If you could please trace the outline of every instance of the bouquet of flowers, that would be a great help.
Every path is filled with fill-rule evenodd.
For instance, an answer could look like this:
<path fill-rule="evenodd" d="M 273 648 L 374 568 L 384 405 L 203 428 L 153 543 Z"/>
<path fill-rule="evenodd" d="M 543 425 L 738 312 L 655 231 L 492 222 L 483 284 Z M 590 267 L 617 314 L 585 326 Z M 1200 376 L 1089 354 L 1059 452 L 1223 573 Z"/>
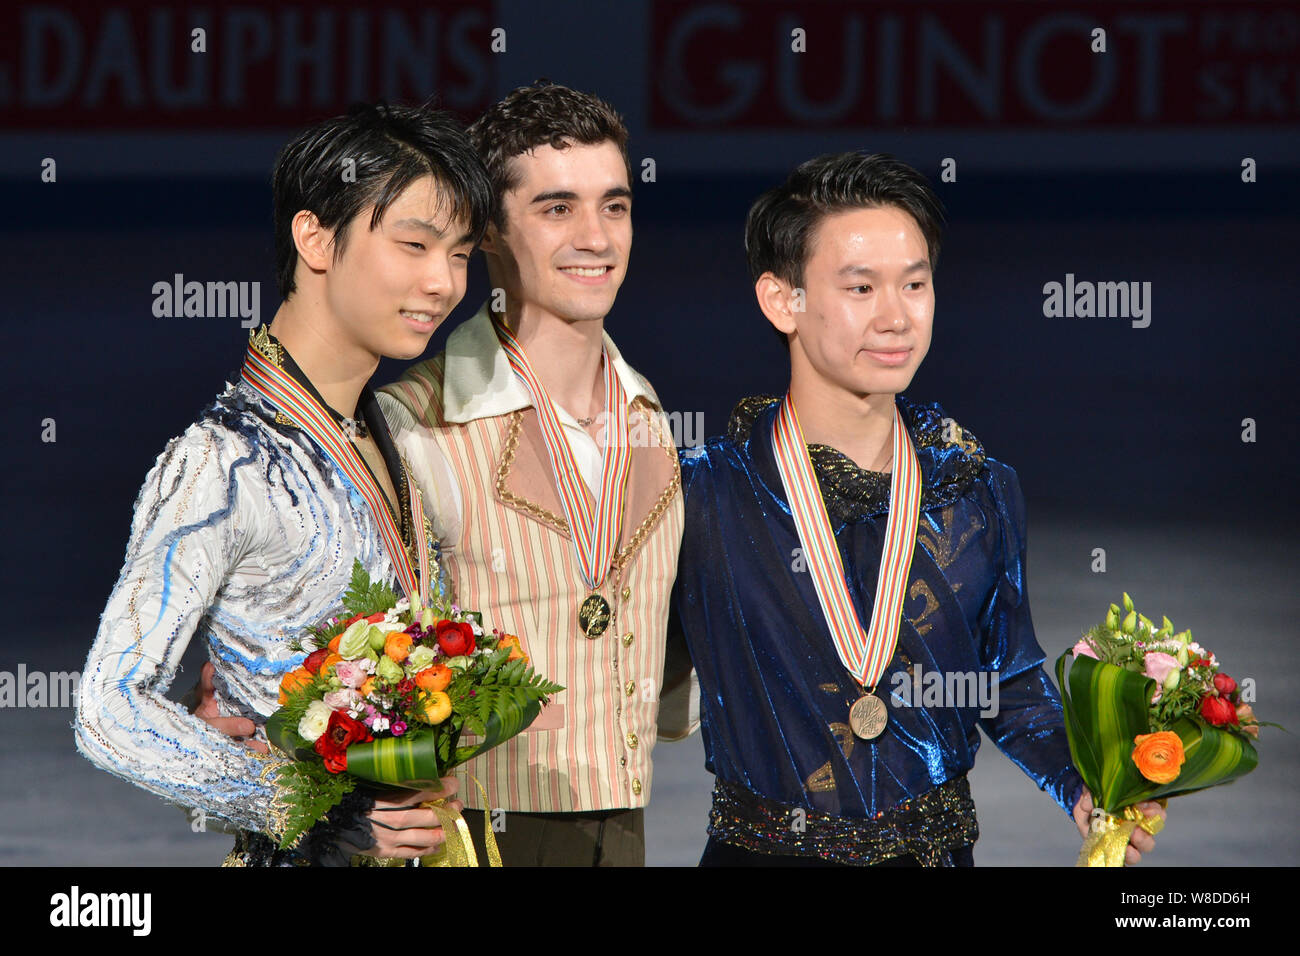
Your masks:
<path fill-rule="evenodd" d="M 438 789 L 449 770 L 515 736 L 534 720 L 548 697 L 564 688 L 534 673 L 516 636 L 483 629 L 481 614 L 452 605 L 423 607 L 397 596 L 386 583 L 373 583 L 358 561 L 343 601 L 347 614 L 313 629 L 294 649 L 308 653 L 301 666 L 283 676 L 278 709 L 268 720 L 265 732 L 273 745 L 292 759 L 276 775 L 277 801 L 286 812 L 281 847 L 288 848 L 360 783 L 380 784 L 383 788 Z M 460 815 L 436 806 L 445 824 Z M 461 746 L 461 734 L 473 734 L 480 740 Z M 456 828 L 443 825 L 451 842 Z"/>
<path fill-rule="evenodd" d="M 1144 817 L 1135 805 L 1227 783 L 1253 770 L 1259 761 L 1253 744 L 1261 725 L 1252 712 L 1253 681 L 1244 689 L 1221 669 L 1215 655 L 1194 641 L 1190 629 L 1178 632 L 1166 616 L 1159 627 L 1137 610 L 1126 592 L 1121 606 L 1111 604 L 1104 622 L 1094 627 L 1057 660 L 1056 671 L 1063 698 L 1069 744 L 1074 764 L 1093 796 L 1095 811 L 1077 865 L 1123 866 L 1124 850 L 1136 825 L 1155 834 L 1163 820 Z"/>

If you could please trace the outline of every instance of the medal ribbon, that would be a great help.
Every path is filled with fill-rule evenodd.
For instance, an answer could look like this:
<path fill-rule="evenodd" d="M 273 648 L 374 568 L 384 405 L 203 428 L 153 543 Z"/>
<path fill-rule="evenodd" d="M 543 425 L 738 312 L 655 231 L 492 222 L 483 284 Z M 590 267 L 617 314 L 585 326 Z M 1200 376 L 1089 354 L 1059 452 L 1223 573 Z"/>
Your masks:
<path fill-rule="evenodd" d="M 776 461 L 810 573 L 841 662 L 865 688 L 873 691 L 896 646 L 907 583 L 914 551 L 920 511 L 920 465 L 896 404 L 894 410 L 893 436 L 894 468 L 891 480 L 891 500 L 870 630 L 864 632 L 848 591 L 843 562 L 830 525 L 791 396 L 787 392 L 774 423 L 774 448 Z"/>
<path fill-rule="evenodd" d="M 611 566 L 622 529 L 625 489 L 630 466 L 630 448 L 626 440 L 628 421 L 625 392 L 606 350 L 602 349 L 607 414 L 599 500 L 593 506 L 553 404 L 514 335 L 494 318 L 493 325 L 513 370 L 530 394 L 541 424 L 547 450 L 565 515 L 572 535 L 580 569 L 586 583 L 593 590 L 599 587 Z"/>
<path fill-rule="evenodd" d="M 424 536 L 424 515 L 421 496 L 408 468 L 406 474 L 413 526 L 412 533 L 418 554 L 419 574 L 415 573 L 397 527 L 377 485 L 354 447 L 331 415 L 307 390 L 259 351 L 250 341 L 241 377 L 246 383 L 313 439 L 362 494 L 378 524 L 381 536 L 401 586 L 408 599 L 417 594 L 422 606 L 428 605 L 428 546 Z"/>

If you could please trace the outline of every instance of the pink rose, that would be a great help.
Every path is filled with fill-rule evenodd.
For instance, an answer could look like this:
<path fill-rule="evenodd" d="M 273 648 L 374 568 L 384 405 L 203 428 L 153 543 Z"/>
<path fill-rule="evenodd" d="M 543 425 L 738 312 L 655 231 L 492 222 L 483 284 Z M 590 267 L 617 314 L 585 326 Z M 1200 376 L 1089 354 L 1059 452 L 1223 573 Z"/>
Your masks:
<path fill-rule="evenodd" d="M 1259 728 L 1257 720 L 1250 705 L 1248 704 L 1243 704 L 1238 706 L 1236 712 L 1239 724 L 1246 733 L 1256 738 L 1259 738 Z"/>
<path fill-rule="evenodd" d="M 1080 639 L 1072 649 L 1073 657 L 1076 658 L 1081 654 L 1095 659 L 1099 659 L 1094 651 L 1085 639 Z"/>
<path fill-rule="evenodd" d="M 1149 652 L 1144 656 L 1145 676 L 1152 678 L 1162 685 L 1170 672 L 1177 669 L 1179 665 L 1178 661 L 1174 656 L 1160 652 Z"/>
<path fill-rule="evenodd" d="M 344 686 L 350 688 L 358 688 L 368 676 L 357 661 L 342 660 L 335 664 L 335 674 Z"/>
<path fill-rule="evenodd" d="M 341 690 L 328 692 L 324 695 L 323 700 L 324 704 L 332 710 L 341 710 L 349 708 L 357 698 L 355 691 L 350 688 L 346 688 Z"/>
<path fill-rule="evenodd" d="M 1171 655 L 1159 652 L 1149 652 L 1144 657 L 1144 675 L 1155 680 L 1159 686 L 1152 699 L 1153 703 L 1159 700 L 1163 692 L 1163 685 L 1170 672 L 1177 670 L 1179 666 L 1177 659 Z"/>

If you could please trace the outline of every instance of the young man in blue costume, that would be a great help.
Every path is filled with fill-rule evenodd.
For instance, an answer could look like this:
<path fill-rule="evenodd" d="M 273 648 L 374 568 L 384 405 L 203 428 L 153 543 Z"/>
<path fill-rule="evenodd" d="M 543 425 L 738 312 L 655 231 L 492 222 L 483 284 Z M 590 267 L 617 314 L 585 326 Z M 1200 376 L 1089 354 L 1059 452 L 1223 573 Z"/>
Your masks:
<path fill-rule="evenodd" d="M 238 834 L 228 865 L 346 865 L 356 856 L 407 858 L 428 854 L 444 840 L 436 815 L 419 803 L 456 792 L 450 777 L 442 791 L 371 796 L 356 790 L 290 850 L 278 849 L 284 813 L 273 800 L 278 761 L 267 755 L 261 725 L 277 709 L 280 677 L 303 662 L 292 640 L 339 610 L 358 559 L 373 579 L 395 581 L 403 595 L 440 593 L 436 550 L 422 504 L 368 381 L 382 357 L 414 359 L 465 293 L 468 258 L 483 234 L 492 210 L 491 182 L 462 128 L 447 114 L 420 108 L 366 106 L 306 130 L 283 149 L 273 179 L 277 278 L 283 300 L 270 327 L 252 335 L 241 374 L 158 458 L 137 499 L 124 566 L 106 607 L 80 686 L 75 725 L 77 748 L 96 765 Z M 198 716 L 164 697 L 190 640 L 202 639 L 216 668 L 204 680 L 212 695 Z M 226 734 L 252 737 L 246 745 Z"/>
<path fill-rule="evenodd" d="M 846 153 L 811 159 L 752 205 L 746 226 L 746 248 L 759 308 L 788 346 L 792 373 L 787 396 L 746 398 L 734 410 L 727 434 L 681 456 L 687 519 L 673 603 L 673 629 L 688 647 L 699 681 L 707 766 L 717 776 L 704 865 L 972 865 L 978 830 L 967 778 L 983 730 L 1085 830 L 1092 803 L 1071 763 L 1058 693 L 1041 667 L 1045 656 L 1034 635 L 1026 590 L 1024 501 L 1014 469 L 989 457 L 975 436 L 944 415 L 943 408 L 902 397 L 930 345 L 942 216 L 937 198 L 919 173 L 889 156 Z M 967 699 L 935 699 L 918 685 L 935 672 Z M 1154 845 L 1151 836 L 1138 829 L 1126 851 L 1130 863 Z"/>

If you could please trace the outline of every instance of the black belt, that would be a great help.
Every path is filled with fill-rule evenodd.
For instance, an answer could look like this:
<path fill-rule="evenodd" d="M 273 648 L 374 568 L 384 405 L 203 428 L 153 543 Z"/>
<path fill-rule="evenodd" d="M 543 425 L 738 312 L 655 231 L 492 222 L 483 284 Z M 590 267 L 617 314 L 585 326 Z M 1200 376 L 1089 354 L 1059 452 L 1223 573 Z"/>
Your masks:
<path fill-rule="evenodd" d="M 951 850 L 975 843 L 979 834 L 974 804 L 966 776 L 960 776 L 868 819 L 836 816 L 775 801 L 728 782 L 716 779 L 708 834 L 724 842 L 756 852 L 768 854 L 818 857 L 828 861 L 853 865 L 871 865 L 893 857 L 912 855 L 924 866 L 953 866 Z"/>

